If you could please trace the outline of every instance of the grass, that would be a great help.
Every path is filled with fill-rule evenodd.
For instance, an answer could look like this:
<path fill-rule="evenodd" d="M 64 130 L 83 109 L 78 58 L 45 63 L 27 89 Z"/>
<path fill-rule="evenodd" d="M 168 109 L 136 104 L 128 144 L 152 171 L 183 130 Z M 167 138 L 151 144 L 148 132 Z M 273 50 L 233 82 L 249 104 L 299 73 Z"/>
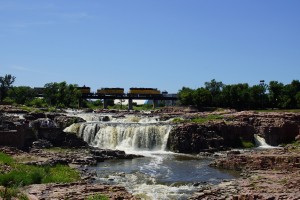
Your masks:
<path fill-rule="evenodd" d="M 0 152 L 0 164 L 4 164 L 11 165 L 15 162 L 14 159 L 10 156 L 4 153 Z"/>
<path fill-rule="evenodd" d="M 18 192 L 18 188 L 24 186 L 32 184 L 51 183 L 67 183 L 76 181 L 80 180 L 80 176 L 78 171 L 69 167 L 65 165 L 47 166 L 35 166 L 22 164 L 18 163 L 10 156 L 4 153 L 0 153 L 0 166 L 5 164 L 10 166 L 11 170 L 7 173 L 0 173 L 0 185 L 6 187 L 0 191 L 0 196 L 4 199 L 10 199 L 13 197 L 17 197 L 20 199 L 26 199 L 24 195 L 23 196 Z"/>
<path fill-rule="evenodd" d="M 241 140 L 241 144 L 243 148 L 254 148 L 255 146 L 255 144 L 254 143 L 250 141 L 246 141 L 242 139 Z"/>
<path fill-rule="evenodd" d="M 0 189 L 0 197 L 6 200 L 9 200 L 16 199 L 16 198 L 20 200 L 29 200 L 29 198 L 24 194 L 20 192 L 18 188 L 3 188 L 5 189 Z"/>
<path fill-rule="evenodd" d="M 175 123 L 183 123 L 192 122 L 196 123 L 201 124 L 211 121 L 215 121 L 224 119 L 222 115 L 218 115 L 212 114 L 214 115 L 210 115 L 203 117 L 199 117 L 191 119 L 174 118 L 173 121 Z"/>
<path fill-rule="evenodd" d="M 53 167 L 47 166 L 33 166 L 21 164 L 17 164 L 9 173 L 4 174 L 0 174 L 0 185 L 7 187 L 17 187 L 24 186 L 32 184 L 51 183 L 66 183 L 76 181 L 80 179 L 79 173 L 75 170 L 67 166 L 63 165 L 57 165 Z"/>
<path fill-rule="evenodd" d="M 86 200 L 109 200 L 109 197 L 106 196 L 101 194 L 97 194 L 93 195 L 87 198 Z"/>

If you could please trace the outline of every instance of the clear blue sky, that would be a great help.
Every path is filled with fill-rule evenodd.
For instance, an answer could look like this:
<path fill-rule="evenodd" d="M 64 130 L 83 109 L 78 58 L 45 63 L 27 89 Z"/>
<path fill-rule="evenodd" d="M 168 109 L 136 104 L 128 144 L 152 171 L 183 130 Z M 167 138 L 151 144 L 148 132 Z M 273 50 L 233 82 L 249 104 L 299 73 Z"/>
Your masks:
<path fill-rule="evenodd" d="M 194 88 L 203 86 L 205 82 L 215 79 L 226 84 L 247 83 L 251 85 L 258 84 L 261 79 L 267 81 L 276 80 L 286 84 L 295 79 L 299 81 L 300 69 L 300 0 L 294 0 L 125 0 L 34 0 L 0 0 L 0 77 L 9 74 L 16 76 L 15 86 L 27 85 L 32 87 L 43 86 L 48 82 L 64 82 L 90 86 L 94 92 L 97 88 L 106 87 L 123 87 L 126 91 L 130 87 L 152 87 L 171 92 L 176 92 L 184 86 Z"/>

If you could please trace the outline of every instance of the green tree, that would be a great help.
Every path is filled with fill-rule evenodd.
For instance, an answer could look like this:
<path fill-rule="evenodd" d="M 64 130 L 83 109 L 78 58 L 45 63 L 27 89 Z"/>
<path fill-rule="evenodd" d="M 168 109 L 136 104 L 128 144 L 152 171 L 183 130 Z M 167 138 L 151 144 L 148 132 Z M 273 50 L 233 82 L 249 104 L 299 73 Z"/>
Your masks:
<path fill-rule="evenodd" d="M 58 83 L 49 83 L 45 84 L 45 88 L 44 95 L 45 100 L 49 105 L 59 107 L 78 107 L 79 101 L 81 97 L 81 95 L 80 91 L 76 88 L 78 86 L 71 84 L 69 85 L 65 82 L 62 82 Z"/>
<path fill-rule="evenodd" d="M 4 77 L 0 77 L 0 101 L 2 102 L 5 97 L 7 97 L 7 93 L 9 89 L 12 85 L 15 80 L 16 77 L 13 76 L 9 74 L 6 74 Z"/>
<path fill-rule="evenodd" d="M 250 108 L 254 109 L 263 108 L 268 104 L 268 96 L 264 93 L 266 93 L 266 87 L 263 85 L 255 85 L 249 88 L 249 90 L 250 97 L 249 102 Z"/>
<path fill-rule="evenodd" d="M 20 104 L 25 104 L 27 102 L 32 101 L 35 97 L 36 96 L 35 91 L 31 88 L 27 86 L 21 86 L 17 87 L 13 87 L 9 89 L 8 93 L 8 97 L 14 101 L 15 103 Z"/>
<path fill-rule="evenodd" d="M 180 91 L 179 89 L 178 96 L 178 97 L 180 104 L 181 105 L 185 105 L 185 106 L 189 105 L 193 105 L 194 104 L 193 100 L 193 96 L 194 90 L 187 87 L 183 87 Z"/>
<path fill-rule="evenodd" d="M 281 102 L 283 92 L 284 84 L 280 83 L 277 81 L 270 81 L 269 84 L 269 98 L 270 106 L 273 108 L 279 108 L 280 106 L 280 100 Z"/>
<path fill-rule="evenodd" d="M 292 84 L 288 84 L 283 87 L 282 97 L 279 105 L 280 105 L 281 108 L 289 109 L 294 108 L 298 107 L 297 106 L 296 96 L 297 94 L 300 90 L 300 82 L 298 80 L 294 80 L 290 83 Z"/>
<path fill-rule="evenodd" d="M 248 107 L 249 105 L 249 85 L 246 83 L 239 83 L 241 84 L 237 84 L 231 85 L 230 92 L 230 107 L 238 109 L 243 109 Z"/>
<path fill-rule="evenodd" d="M 210 91 L 204 88 L 199 88 L 195 90 L 193 94 L 193 99 L 194 105 L 196 105 L 198 109 L 204 107 L 204 106 L 208 106 L 210 105 L 212 100 L 212 96 Z"/>
<path fill-rule="evenodd" d="M 224 86 L 225 85 L 221 82 L 218 82 L 214 79 L 213 79 L 209 82 L 205 82 L 205 90 L 206 88 L 209 92 L 210 91 L 212 98 L 212 106 L 220 106 L 221 104 L 221 95 L 220 95 L 222 90 Z"/>
<path fill-rule="evenodd" d="M 297 108 L 300 108 L 300 90 L 296 95 L 295 97 L 297 105 Z"/>

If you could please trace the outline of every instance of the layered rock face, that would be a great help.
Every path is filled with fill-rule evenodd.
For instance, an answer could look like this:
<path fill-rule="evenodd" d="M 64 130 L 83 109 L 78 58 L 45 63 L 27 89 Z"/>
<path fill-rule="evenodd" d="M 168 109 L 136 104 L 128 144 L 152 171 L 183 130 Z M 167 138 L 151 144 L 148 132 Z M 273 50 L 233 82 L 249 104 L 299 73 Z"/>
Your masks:
<path fill-rule="evenodd" d="M 198 153 L 202 151 L 215 151 L 224 150 L 230 147 L 241 147 L 241 140 L 254 142 L 254 136 L 255 131 L 253 127 L 246 123 L 240 122 L 233 122 L 229 124 L 222 122 L 217 122 L 215 123 L 201 124 L 190 123 L 176 126 L 171 132 L 169 136 L 168 145 L 169 149 L 172 151 L 184 153 Z"/>
<path fill-rule="evenodd" d="M 264 137 L 267 143 L 275 146 L 284 143 L 289 143 L 294 140 L 296 136 L 300 134 L 300 114 L 292 113 L 266 113 L 244 112 L 240 112 L 232 115 L 236 120 L 243 121 L 254 127 L 255 133 Z"/>
<path fill-rule="evenodd" d="M 176 125 L 172 130 L 169 136 L 168 146 L 171 151 L 186 153 L 198 153 L 201 151 L 210 151 L 223 150 L 229 147 L 243 147 L 242 142 L 246 141 L 254 143 L 254 134 L 257 134 L 265 138 L 268 144 L 276 146 L 280 144 L 289 143 L 295 140 L 298 134 L 299 136 L 300 124 L 300 114 L 290 113 L 266 113 L 244 112 L 239 112 L 231 114 L 226 114 L 223 121 L 213 121 L 203 124 L 187 123 Z"/>

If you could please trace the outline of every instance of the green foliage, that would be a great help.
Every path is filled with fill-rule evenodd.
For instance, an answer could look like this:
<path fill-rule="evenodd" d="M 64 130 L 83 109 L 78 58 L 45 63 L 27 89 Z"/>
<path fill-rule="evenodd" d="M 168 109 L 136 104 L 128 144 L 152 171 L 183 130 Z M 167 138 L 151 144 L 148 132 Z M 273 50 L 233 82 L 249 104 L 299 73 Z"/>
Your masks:
<path fill-rule="evenodd" d="M 7 154 L 0 152 L 0 164 L 4 164 L 11 165 L 15 162 L 14 161 L 12 157 L 7 155 Z"/>
<path fill-rule="evenodd" d="M 43 183 L 54 183 L 52 182 L 59 183 L 64 183 L 73 182 L 79 180 L 80 177 L 78 172 L 75 170 L 70 168 L 70 167 L 63 165 L 58 165 L 54 167 L 45 167 L 44 169 L 46 173 L 47 171 L 47 176 L 43 177 L 42 182 Z"/>
<path fill-rule="evenodd" d="M 153 110 L 153 105 L 147 104 L 142 104 L 144 105 L 139 105 L 133 106 L 134 111 L 135 110 L 142 111 Z"/>
<path fill-rule="evenodd" d="M 243 148 L 254 148 L 255 146 L 255 144 L 253 142 L 244 140 L 241 138 L 241 144 Z"/>
<path fill-rule="evenodd" d="M 207 89 L 211 94 L 211 105 L 213 106 L 217 106 L 218 108 L 220 102 L 221 94 L 220 96 L 222 89 L 223 91 L 223 87 L 225 86 L 222 82 L 218 82 L 214 79 L 209 82 L 205 82 L 205 89 Z"/>
<path fill-rule="evenodd" d="M 76 88 L 76 85 L 72 85 L 72 84 L 69 85 L 65 82 L 61 82 L 59 83 L 49 83 L 45 84 L 44 98 L 46 102 L 50 105 L 63 108 L 68 107 L 73 108 L 78 107 L 81 96 L 81 95 L 80 91 Z"/>
<path fill-rule="evenodd" d="M 29 198 L 24 194 L 20 193 L 19 189 L 15 188 L 5 188 L 2 190 L 0 190 L 0 197 L 6 200 L 11 200 L 16 198 L 20 200 L 28 200 Z"/>
<path fill-rule="evenodd" d="M 203 117 L 199 117 L 191 119 L 174 118 L 173 121 L 175 123 L 184 123 L 191 122 L 201 124 L 206 123 L 210 121 L 215 121 L 224 119 L 225 118 L 221 115 L 210 115 Z"/>
<path fill-rule="evenodd" d="M 103 106 L 103 102 L 100 100 L 92 101 L 84 100 L 82 103 L 82 107 L 87 108 L 94 109 L 98 109 L 102 107 Z"/>
<path fill-rule="evenodd" d="M 17 163 L 9 156 L 3 153 L 0 153 L 0 164 L 9 164 L 13 169 L 9 172 L 4 174 L 0 174 L 0 185 L 11 188 L 14 187 L 18 187 L 32 184 L 49 183 L 64 183 L 76 181 L 80 179 L 79 172 L 67 166 L 63 165 L 57 165 L 53 167 L 47 166 L 34 166 L 21 164 Z"/>
<path fill-rule="evenodd" d="M 14 169 L 8 173 L 4 174 L 0 174 L 0 185 L 2 185 L 6 187 L 16 187 L 28 185 L 32 184 L 49 183 L 63 183 L 72 182 L 78 180 L 79 180 L 79 176 L 78 172 L 71 168 L 67 166 L 62 165 L 58 165 L 54 167 L 45 166 L 41 167 L 18 164 L 19 165 L 16 165 Z"/>
<path fill-rule="evenodd" d="M 265 84 L 263 80 L 257 85 L 250 86 L 246 83 L 242 83 L 229 85 L 225 85 L 221 82 L 217 82 L 214 78 L 211 82 L 205 82 L 205 88 L 200 88 L 193 90 L 184 86 L 178 93 L 179 103 L 184 106 L 190 105 L 194 105 L 198 107 L 197 108 L 210 106 L 228 108 L 234 108 L 238 110 L 253 109 L 278 108 L 279 109 L 291 109 L 300 108 L 300 83 L 298 80 L 294 80 L 289 84 L 285 85 L 276 81 L 272 81 L 271 80 L 269 84 Z"/>
<path fill-rule="evenodd" d="M 35 97 L 36 96 L 35 91 L 31 88 L 27 86 L 21 86 L 17 87 L 11 87 L 8 91 L 8 97 L 14 101 L 15 103 L 20 104 L 26 104 L 24 103 L 28 102 L 32 101 Z"/>
<path fill-rule="evenodd" d="M 93 195 L 87 198 L 86 200 L 109 200 L 109 197 L 106 196 L 101 194 L 97 194 Z"/>
<path fill-rule="evenodd" d="M 38 108 L 47 107 L 48 105 L 43 98 L 34 98 L 30 101 L 26 101 L 25 105 L 28 106 L 34 107 Z"/>
<path fill-rule="evenodd" d="M 193 94 L 193 104 L 197 106 L 197 108 L 201 108 L 207 106 L 211 104 L 212 98 L 211 92 L 206 89 L 203 88 L 199 88 L 195 90 Z"/>
<path fill-rule="evenodd" d="M 1 103 L 7 96 L 7 93 L 9 89 L 15 80 L 15 77 L 9 74 L 7 74 L 3 77 L 0 77 L 0 99 Z"/>
<path fill-rule="evenodd" d="M 178 96 L 178 98 L 180 102 L 181 105 L 185 105 L 185 106 L 189 105 L 193 105 L 194 104 L 193 100 L 193 96 L 194 90 L 187 87 L 183 87 L 180 91 L 179 89 Z"/>

